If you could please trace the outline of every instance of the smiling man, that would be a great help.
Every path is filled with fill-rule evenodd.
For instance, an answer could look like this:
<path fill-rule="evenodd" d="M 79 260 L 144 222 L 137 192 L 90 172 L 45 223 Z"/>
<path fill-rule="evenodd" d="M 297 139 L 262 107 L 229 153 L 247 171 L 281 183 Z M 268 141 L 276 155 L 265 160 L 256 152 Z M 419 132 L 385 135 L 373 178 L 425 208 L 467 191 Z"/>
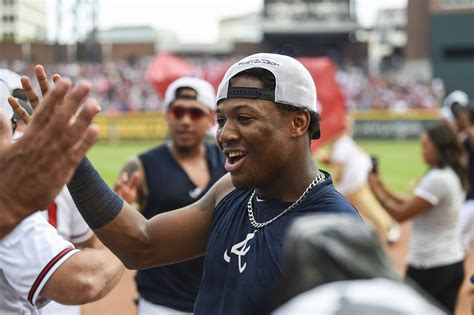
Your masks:
<path fill-rule="evenodd" d="M 69 186 L 74 199 L 83 216 L 99 237 L 129 268 L 141 269 L 178 262 L 205 255 L 203 277 L 194 309 L 195 314 L 261 314 L 270 311 L 274 291 L 280 280 L 284 262 L 283 241 L 286 229 L 294 218 L 314 212 L 347 213 L 358 216 L 357 212 L 334 188 L 329 174 L 319 170 L 312 157 L 310 149 L 311 139 L 318 138 L 320 117 L 316 110 L 316 88 L 311 76 L 305 67 L 294 58 L 276 54 L 255 54 L 235 63 L 227 72 L 219 87 L 216 103 L 218 127 L 216 139 L 226 158 L 225 168 L 229 173 L 220 179 L 201 199 L 186 207 L 157 215 L 148 220 L 114 194 L 102 180 L 88 160 L 82 162 Z"/>

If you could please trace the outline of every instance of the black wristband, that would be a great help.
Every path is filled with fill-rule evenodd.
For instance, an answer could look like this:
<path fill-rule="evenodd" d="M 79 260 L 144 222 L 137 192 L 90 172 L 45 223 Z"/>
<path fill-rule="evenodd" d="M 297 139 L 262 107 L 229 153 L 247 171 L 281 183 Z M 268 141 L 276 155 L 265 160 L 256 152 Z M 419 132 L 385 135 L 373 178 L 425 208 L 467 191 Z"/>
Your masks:
<path fill-rule="evenodd" d="M 103 180 L 86 156 L 81 162 L 71 180 L 67 186 L 76 205 L 83 218 L 92 229 L 97 229 L 102 227 L 114 219 L 119 213 L 123 206 L 123 200 L 112 190 L 108 186 Z"/>

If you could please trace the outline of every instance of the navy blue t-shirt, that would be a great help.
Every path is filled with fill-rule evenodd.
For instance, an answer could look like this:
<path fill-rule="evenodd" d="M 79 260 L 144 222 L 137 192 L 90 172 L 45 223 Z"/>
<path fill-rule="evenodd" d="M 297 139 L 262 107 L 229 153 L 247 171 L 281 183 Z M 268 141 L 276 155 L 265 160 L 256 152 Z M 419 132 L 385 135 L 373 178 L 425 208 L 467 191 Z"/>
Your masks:
<path fill-rule="evenodd" d="M 208 186 L 204 190 L 200 191 L 189 178 L 186 173 L 174 158 L 166 145 L 159 146 L 139 156 L 144 168 L 147 187 L 149 192 L 144 211 L 144 217 L 150 218 L 157 214 L 186 206 L 201 198 L 216 181 L 225 174 L 224 164 L 226 159 L 215 144 L 206 144 L 206 157 L 211 176 Z M 203 265 L 203 258 L 198 258 L 186 262 L 138 271 L 135 279 L 140 295 L 149 302 L 186 312 L 192 312 L 201 280 Z"/>
<path fill-rule="evenodd" d="M 223 198 L 216 208 L 214 213 L 205 257 L 203 278 L 194 310 L 195 314 L 266 314 L 270 309 L 273 302 L 272 298 L 280 282 L 283 273 L 284 255 L 283 245 L 286 229 L 293 219 L 303 215 L 315 213 L 348 213 L 358 217 L 358 213 L 355 208 L 342 197 L 334 188 L 329 174 L 325 172 L 326 178 L 322 183 L 310 190 L 305 198 L 292 210 L 269 225 L 260 229 L 256 232 L 250 223 L 247 212 L 247 203 L 252 192 L 236 189 Z M 269 200 L 265 201 L 256 201 L 255 196 L 252 201 L 256 221 L 262 223 L 273 218 L 292 204 Z"/>

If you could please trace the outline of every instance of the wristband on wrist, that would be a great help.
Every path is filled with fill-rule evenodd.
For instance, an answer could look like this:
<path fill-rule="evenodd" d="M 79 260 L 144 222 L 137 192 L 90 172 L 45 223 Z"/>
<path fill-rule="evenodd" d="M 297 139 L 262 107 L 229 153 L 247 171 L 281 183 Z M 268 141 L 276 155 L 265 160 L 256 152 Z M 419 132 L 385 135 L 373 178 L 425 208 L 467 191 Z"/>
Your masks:
<path fill-rule="evenodd" d="M 114 219 L 120 212 L 123 206 L 123 200 L 112 190 L 108 186 L 103 180 L 86 156 L 78 167 L 70 182 L 67 186 L 76 205 L 83 218 L 92 229 L 97 229 L 102 227 Z"/>

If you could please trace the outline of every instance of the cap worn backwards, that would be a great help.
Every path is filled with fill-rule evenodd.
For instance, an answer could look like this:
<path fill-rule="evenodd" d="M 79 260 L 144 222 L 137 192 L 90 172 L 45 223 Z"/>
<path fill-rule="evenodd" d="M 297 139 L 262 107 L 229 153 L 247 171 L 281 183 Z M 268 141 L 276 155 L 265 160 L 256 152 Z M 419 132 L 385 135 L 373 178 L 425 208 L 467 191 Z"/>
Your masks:
<path fill-rule="evenodd" d="M 468 95 L 464 92 L 459 90 L 455 90 L 448 95 L 445 99 L 443 103 L 443 107 L 441 109 L 440 113 L 442 117 L 451 122 L 453 122 L 456 115 L 455 111 L 457 106 L 457 110 L 462 109 L 467 109 L 468 103 L 469 103 L 469 99 Z M 458 103 L 460 105 L 453 106 Z"/>
<path fill-rule="evenodd" d="M 168 87 L 165 93 L 164 104 L 165 109 L 169 107 L 179 96 L 176 94 L 178 89 L 183 88 L 190 88 L 196 91 L 196 100 L 210 109 L 214 111 L 216 107 L 215 98 L 215 92 L 213 86 L 208 82 L 204 80 L 198 78 L 192 77 L 183 77 L 172 82 Z"/>
<path fill-rule="evenodd" d="M 217 94 L 216 103 L 228 98 L 241 98 L 264 99 L 274 101 L 274 102 L 308 109 L 309 111 L 318 112 L 317 105 L 317 96 L 316 87 L 310 73 L 299 61 L 294 58 L 284 55 L 269 53 L 259 53 L 247 57 L 233 64 L 228 70 L 219 86 Z M 268 70 L 274 75 L 276 83 L 275 90 L 271 91 L 259 89 L 249 88 L 230 87 L 229 82 L 234 76 L 241 72 L 253 68 L 262 68 Z"/>

